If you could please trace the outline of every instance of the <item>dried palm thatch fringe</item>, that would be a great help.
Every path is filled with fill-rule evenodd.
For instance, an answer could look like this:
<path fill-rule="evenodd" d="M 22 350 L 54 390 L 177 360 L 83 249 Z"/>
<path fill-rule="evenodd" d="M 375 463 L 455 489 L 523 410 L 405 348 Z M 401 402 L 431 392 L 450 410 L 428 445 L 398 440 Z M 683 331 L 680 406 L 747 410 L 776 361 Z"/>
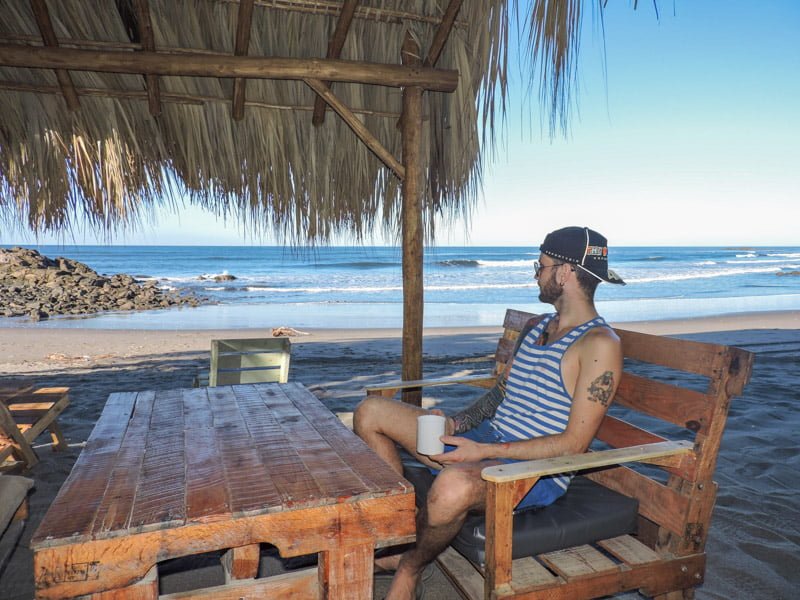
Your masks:
<path fill-rule="evenodd" d="M 252 231 L 273 230 L 286 242 L 324 242 L 341 232 L 359 239 L 380 227 L 395 233 L 400 213 L 400 182 L 354 135 L 344 122 L 331 113 L 321 126 L 313 127 L 308 109 L 314 102 L 314 93 L 301 81 L 249 80 L 244 120 L 233 121 L 230 102 L 174 102 L 174 98 L 232 99 L 232 79 L 159 76 L 162 105 L 160 117 L 149 115 L 144 76 L 77 71 L 69 72 L 81 102 L 76 112 L 67 111 L 53 71 L 0 66 L 0 136 L 0 219 L 8 226 L 23 223 L 34 232 L 63 231 L 83 222 L 108 233 L 136 226 L 160 205 L 178 203 L 183 196 L 222 215 L 237 214 Z M 493 146 L 496 114 L 505 109 L 509 0 L 465 0 L 437 66 L 460 71 L 460 83 L 455 93 L 425 93 L 423 144 L 429 184 L 423 204 L 428 237 L 432 239 L 434 219 L 468 217 L 477 197 L 482 175 L 482 150 Z M 364 0 L 345 40 L 342 59 L 398 64 L 404 34 L 411 30 L 424 52 L 430 45 L 448 0 Z M 338 16 L 332 2 L 256 1 L 248 55 L 323 58 Z M 239 4 L 230 0 L 149 0 L 155 47 L 233 54 Z M 47 4 L 57 38 L 127 45 L 140 42 L 121 14 L 135 14 L 131 0 L 98 3 L 87 0 L 61 0 Z M 569 0 L 565 17 L 559 0 L 534 0 L 534 24 L 542 34 L 532 39 L 531 51 L 547 63 L 555 106 L 564 106 L 577 41 L 562 42 L 559 36 L 574 35 L 580 15 L 579 0 Z M 399 158 L 402 152 L 395 116 L 401 112 L 401 89 L 336 82 L 331 89 L 347 106 L 360 109 L 359 117 L 382 145 Z M 18 43 L 39 33 L 28 0 L 11 0 L 0 5 L 0 43 Z"/>

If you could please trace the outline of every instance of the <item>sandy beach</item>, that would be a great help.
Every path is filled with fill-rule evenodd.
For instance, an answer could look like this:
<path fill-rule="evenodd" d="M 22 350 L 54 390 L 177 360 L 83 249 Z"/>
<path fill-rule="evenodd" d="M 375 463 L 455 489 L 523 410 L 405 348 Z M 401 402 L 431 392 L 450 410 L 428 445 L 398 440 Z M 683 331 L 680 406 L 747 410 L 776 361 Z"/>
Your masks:
<path fill-rule="evenodd" d="M 705 583 L 697 592 L 698 599 L 767 598 L 795 598 L 800 581 L 800 448 L 796 435 L 800 428 L 800 361 L 800 312 L 793 311 L 653 322 L 615 323 L 628 329 L 740 346 L 757 354 L 753 377 L 745 392 L 732 406 L 716 473 L 720 488 L 708 543 L 708 566 Z M 0 599 L 19 600 L 33 597 L 33 567 L 28 542 L 88 438 L 110 392 L 191 386 L 194 376 L 208 364 L 210 339 L 270 336 L 270 330 L 143 331 L 36 328 L 0 328 L 0 386 L 16 382 L 41 386 L 70 386 L 70 405 L 59 420 L 71 448 L 62 454 L 43 447 L 38 450 L 41 462 L 25 474 L 37 483 L 31 498 L 31 516 L 20 543 L 0 577 Z M 400 366 L 400 332 L 396 330 L 309 330 L 294 338 L 290 379 L 304 383 L 347 424 L 365 386 L 399 377 Z M 426 330 L 424 346 L 425 376 L 464 374 L 488 370 L 501 327 Z M 453 412 L 471 401 L 473 390 L 436 388 L 425 393 L 424 404 Z M 452 592 L 443 581 L 431 587 L 426 598 L 452 598 Z"/>

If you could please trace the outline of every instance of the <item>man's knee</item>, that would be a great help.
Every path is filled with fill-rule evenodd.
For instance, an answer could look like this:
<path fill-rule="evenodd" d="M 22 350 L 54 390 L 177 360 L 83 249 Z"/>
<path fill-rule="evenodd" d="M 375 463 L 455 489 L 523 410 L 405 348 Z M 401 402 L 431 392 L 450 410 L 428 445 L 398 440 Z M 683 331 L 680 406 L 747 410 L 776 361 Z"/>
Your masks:
<path fill-rule="evenodd" d="M 363 437 L 363 434 L 377 431 L 378 424 L 380 423 L 380 415 L 382 412 L 382 406 L 383 402 L 382 398 L 373 396 L 368 396 L 356 406 L 353 416 L 353 429 L 356 434 Z"/>
<path fill-rule="evenodd" d="M 457 468 L 449 467 L 442 470 L 437 476 L 429 492 L 427 502 L 427 509 L 429 525 L 434 526 L 445 524 L 462 517 L 467 511 L 479 504 L 482 497 L 483 482 L 475 473 Z"/>

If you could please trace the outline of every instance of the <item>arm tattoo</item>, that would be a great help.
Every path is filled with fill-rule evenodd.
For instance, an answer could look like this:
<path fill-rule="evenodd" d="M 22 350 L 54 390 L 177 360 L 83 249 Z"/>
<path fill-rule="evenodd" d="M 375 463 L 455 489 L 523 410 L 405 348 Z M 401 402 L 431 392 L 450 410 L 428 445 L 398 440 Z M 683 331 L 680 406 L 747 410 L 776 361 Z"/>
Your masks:
<path fill-rule="evenodd" d="M 484 420 L 493 417 L 497 408 L 504 398 L 504 393 L 503 389 L 505 385 L 504 377 L 501 375 L 499 379 L 503 379 L 502 386 L 499 382 L 487 392 L 479 397 L 472 405 L 452 416 L 455 427 L 455 434 L 462 433 L 474 428 Z"/>
<path fill-rule="evenodd" d="M 607 407 L 611 401 L 614 384 L 614 377 L 612 371 L 606 371 L 592 382 L 588 389 L 590 401 L 599 402 L 602 406 Z"/>

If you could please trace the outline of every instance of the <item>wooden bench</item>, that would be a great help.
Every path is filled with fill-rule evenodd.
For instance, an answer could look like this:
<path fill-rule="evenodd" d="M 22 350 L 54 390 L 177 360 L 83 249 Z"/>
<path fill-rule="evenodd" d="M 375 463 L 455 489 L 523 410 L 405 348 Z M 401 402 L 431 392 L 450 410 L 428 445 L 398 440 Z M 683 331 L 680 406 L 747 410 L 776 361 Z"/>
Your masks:
<path fill-rule="evenodd" d="M 0 469 L 5 470 L 19 466 L 30 468 L 39 461 L 32 447 L 33 442 L 46 430 L 50 431 L 54 450 L 62 450 L 68 447 L 56 419 L 69 404 L 68 392 L 70 388 L 62 387 L 41 388 L 34 391 L 29 387 L 14 389 L 3 388 L 0 392 Z"/>
<path fill-rule="evenodd" d="M 633 589 L 661 599 L 693 598 L 693 589 L 704 581 L 705 548 L 717 487 L 712 478 L 731 399 L 741 393 L 750 376 L 754 355 L 738 348 L 675 339 L 617 329 L 625 355 L 625 369 L 614 403 L 599 430 L 591 453 L 484 468 L 483 476 L 489 485 L 485 518 L 470 519 L 468 537 L 482 527 L 486 541 L 479 554 L 486 559 L 470 562 L 451 546 L 438 557 L 439 564 L 465 598 L 595 598 Z M 513 550 L 520 523 L 547 517 L 561 501 L 568 502 L 578 479 L 589 485 L 599 484 L 624 498 L 634 499 L 636 508 L 634 531 L 604 539 L 590 539 L 573 546 L 521 557 Z M 586 477 L 576 477 L 569 492 L 549 508 L 515 514 L 513 508 L 541 476 L 579 470 Z M 492 373 L 453 380 L 467 385 L 490 386 L 511 356 L 519 331 L 536 315 L 508 309 Z M 369 388 L 368 393 L 388 396 L 408 387 L 425 387 L 429 382 L 422 380 Z M 434 379 L 430 385 L 445 385 L 446 379 Z M 418 497 L 426 492 L 418 488 Z"/>

